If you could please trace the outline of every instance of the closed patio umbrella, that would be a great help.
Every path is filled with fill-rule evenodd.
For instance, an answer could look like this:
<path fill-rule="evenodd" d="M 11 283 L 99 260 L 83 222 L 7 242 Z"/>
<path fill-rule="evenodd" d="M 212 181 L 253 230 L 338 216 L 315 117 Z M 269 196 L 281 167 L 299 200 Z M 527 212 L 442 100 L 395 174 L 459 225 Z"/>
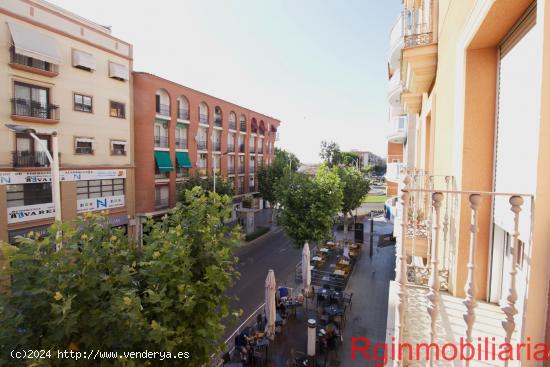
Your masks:
<path fill-rule="evenodd" d="M 309 293 L 309 289 L 311 282 L 311 274 L 310 257 L 310 253 L 309 244 L 305 243 L 303 248 L 302 255 L 302 284 L 304 291 L 306 295 Z"/>
<path fill-rule="evenodd" d="M 264 309 L 267 321 L 266 332 L 266 336 L 271 339 L 273 339 L 275 332 L 276 310 L 276 299 L 275 301 L 276 284 L 274 272 L 273 270 L 269 270 L 265 283 L 265 307 Z"/>

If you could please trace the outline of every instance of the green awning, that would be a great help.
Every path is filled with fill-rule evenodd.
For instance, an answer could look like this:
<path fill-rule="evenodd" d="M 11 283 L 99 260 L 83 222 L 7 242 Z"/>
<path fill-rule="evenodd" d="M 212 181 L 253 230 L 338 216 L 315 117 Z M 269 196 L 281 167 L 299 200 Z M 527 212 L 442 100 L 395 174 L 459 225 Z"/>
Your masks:
<path fill-rule="evenodd" d="M 192 167 L 190 159 L 188 152 L 176 152 L 176 159 L 178 167 L 189 168 L 191 168 Z"/>
<path fill-rule="evenodd" d="M 159 172 L 168 172 L 173 171 L 173 165 L 170 157 L 170 153 L 167 151 L 155 151 L 155 159 Z"/>

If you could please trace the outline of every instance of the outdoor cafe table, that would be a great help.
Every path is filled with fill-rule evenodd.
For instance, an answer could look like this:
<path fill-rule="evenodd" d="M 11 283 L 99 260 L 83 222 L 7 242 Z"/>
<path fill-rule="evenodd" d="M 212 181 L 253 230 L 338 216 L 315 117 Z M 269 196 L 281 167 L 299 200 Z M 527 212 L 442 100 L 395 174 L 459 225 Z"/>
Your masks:
<path fill-rule="evenodd" d="M 310 260 L 315 261 L 320 261 L 323 259 L 319 256 L 315 256 Z"/>
<path fill-rule="evenodd" d="M 344 276 L 347 274 L 342 270 L 339 269 L 334 271 L 334 275 L 343 276 Z"/>
<path fill-rule="evenodd" d="M 344 265 L 349 265 L 350 262 L 347 260 L 341 260 L 340 259 L 339 264 Z"/>
<path fill-rule="evenodd" d="M 323 289 L 319 291 L 319 295 L 320 294 L 325 297 L 338 297 L 340 296 L 340 292 L 334 291 L 336 290 L 328 289 Z"/>
<path fill-rule="evenodd" d="M 320 250 L 319 251 L 324 253 L 328 253 L 329 251 L 329 249 L 327 248 L 320 248 Z"/>
<path fill-rule="evenodd" d="M 340 308 L 335 305 L 332 305 L 325 307 L 325 312 L 330 316 L 336 316 L 342 313 L 343 312 L 341 308 Z"/>

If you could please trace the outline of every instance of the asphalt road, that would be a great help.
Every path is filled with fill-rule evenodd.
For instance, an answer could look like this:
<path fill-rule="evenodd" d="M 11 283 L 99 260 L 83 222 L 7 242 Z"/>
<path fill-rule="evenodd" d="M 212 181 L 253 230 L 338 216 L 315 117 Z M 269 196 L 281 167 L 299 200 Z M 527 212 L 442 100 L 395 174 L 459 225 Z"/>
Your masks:
<path fill-rule="evenodd" d="M 237 281 L 235 286 L 229 290 L 229 295 L 238 299 L 233 301 L 231 309 L 234 310 L 242 309 L 243 313 L 241 318 L 243 322 L 258 306 L 264 302 L 264 285 L 268 270 L 274 269 L 277 285 L 281 285 L 285 284 L 292 286 L 294 282 L 295 268 L 301 257 L 301 249 L 295 249 L 291 241 L 280 228 L 272 228 L 271 232 L 260 238 L 251 244 L 246 245 L 236 250 L 235 254 L 239 259 L 237 269 L 240 273 L 240 277 Z M 230 335 L 233 331 L 240 323 L 240 322 L 235 325 L 227 325 L 226 337 Z"/>

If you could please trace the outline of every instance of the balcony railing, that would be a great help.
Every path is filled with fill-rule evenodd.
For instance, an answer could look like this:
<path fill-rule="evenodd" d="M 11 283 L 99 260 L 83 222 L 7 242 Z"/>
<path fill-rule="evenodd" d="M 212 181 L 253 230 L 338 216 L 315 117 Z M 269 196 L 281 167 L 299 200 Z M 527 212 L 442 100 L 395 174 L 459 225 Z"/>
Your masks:
<path fill-rule="evenodd" d="M 386 168 L 386 172 L 385 176 L 386 180 L 394 182 L 398 182 L 401 176 L 402 170 L 405 166 L 406 165 L 402 162 L 394 162 L 390 163 L 387 163 Z"/>
<path fill-rule="evenodd" d="M 169 177 L 169 172 L 160 172 L 156 171 L 154 177 L 156 179 L 168 179 Z"/>
<path fill-rule="evenodd" d="M 229 129 L 234 130 L 236 130 L 236 122 L 234 121 L 229 121 L 228 125 Z"/>
<path fill-rule="evenodd" d="M 13 167 L 46 167 L 50 166 L 48 157 L 46 152 L 41 152 L 19 151 L 12 151 L 12 163 Z"/>
<path fill-rule="evenodd" d="M 463 338 L 468 342 L 470 337 L 503 340 L 509 344 L 513 339 L 524 340 L 521 326 L 526 315 L 524 302 L 526 296 L 523 276 L 529 273 L 530 262 L 523 259 L 524 253 L 531 248 L 531 235 L 533 220 L 534 197 L 527 194 L 456 190 L 454 177 L 448 176 L 433 176 L 414 173 L 405 177 L 402 181 L 396 219 L 396 261 L 395 296 L 395 329 L 390 333 L 396 336 L 395 343 L 434 343 L 440 346 Z M 503 283 L 501 299 L 506 300 L 499 311 L 497 305 L 488 304 L 477 298 L 475 283 L 485 283 L 486 279 L 479 279 L 476 249 L 492 248 L 482 238 L 489 238 L 490 226 L 478 221 L 479 216 L 484 216 L 489 212 L 504 227 L 498 231 L 509 233 L 509 250 L 504 255 L 509 259 L 502 262 L 502 269 L 497 269 Z M 465 279 L 464 289 L 465 299 L 454 297 L 445 292 L 450 287 L 449 279 Z M 465 239 L 465 249 L 457 251 L 458 239 Z M 428 306 L 420 308 L 415 305 L 423 303 Z M 455 284 L 455 288 L 461 288 L 463 284 Z M 463 277 L 452 277 L 459 272 Z M 461 208 L 469 212 L 461 214 Z M 460 262 L 456 256 L 464 257 Z"/>
<path fill-rule="evenodd" d="M 256 190 L 255 186 L 251 185 L 253 186 L 249 186 L 249 192 L 256 192 Z"/>
<path fill-rule="evenodd" d="M 197 149 L 200 150 L 207 150 L 208 148 L 208 144 L 207 140 L 201 140 L 197 141 Z"/>
<path fill-rule="evenodd" d="M 433 23 L 431 15 L 432 13 L 432 0 L 427 0 L 422 3 L 422 8 L 414 10 L 405 10 L 402 15 L 402 19 L 404 40 L 404 48 L 407 48 L 431 44 L 433 41 Z"/>
<path fill-rule="evenodd" d="M 245 173 L 245 169 L 244 166 L 240 166 L 239 168 L 239 172 L 240 174 L 244 174 Z"/>
<path fill-rule="evenodd" d="M 251 153 L 255 153 L 255 147 L 253 146 L 249 146 L 249 152 Z"/>
<path fill-rule="evenodd" d="M 187 139 L 180 138 L 176 138 L 175 141 L 175 145 L 176 149 L 187 149 Z"/>
<path fill-rule="evenodd" d="M 244 144 L 240 144 L 239 147 L 239 151 L 240 153 L 244 153 L 245 151 L 245 146 Z"/>
<path fill-rule="evenodd" d="M 258 154 L 263 154 L 264 152 L 264 151 L 263 147 L 259 147 L 258 150 Z"/>
<path fill-rule="evenodd" d="M 54 73 L 58 73 L 58 66 L 54 64 L 22 55 L 15 52 L 15 48 L 12 46 L 10 49 L 10 63 L 25 66 L 47 72 Z"/>
<path fill-rule="evenodd" d="M 178 110 L 178 119 L 185 120 L 189 120 L 189 113 L 188 109 L 180 108 Z"/>
<path fill-rule="evenodd" d="M 228 144 L 227 149 L 228 152 L 230 153 L 235 151 L 235 145 L 233 144 Z"/>
<path fill-rule="evenodd" d="M 34 101 L 28 99 L 18 98 L 14 98 L 10 100 L 12 108 L 11 114 L 14 116 L 20 116 L 36 118 L 40 119 L 44 119 L 59 120 L 59 109 L 57 105 L 46 104 Z"/>
<path fill-rule="evenodd" d="M 221 143 L 217 141 L 214 141 L 212 144 L 214 152 L 215 151 L 221 151 Z"/>
<path fill-rule="evenodd" d="M 203 124 L 208 125 L 208 115 L 204 114 L 200 114 L 199 117 L 199 123 Z"/>
<path fill-rule="evenodd" d="M 168 136 L 155 136 L 154 139 L 154 146 L 160 148 L 168 148 L 169 146 L 169 140 Z"/>
<path fill-rule="evenodd" d="M 214 121 L 214 126 L 218 127 L 222 127 L 222 119 L 220 118 L 215 118 Z"/>
<path fill-rule="evenodd" d="M 231 175 L 235 173 L 235 171 L 234 167 L 228 167 L 228 174 Z"/>
<path fill-rule="evenodd" d="M 246 132 L 246 124 L 245 122 L 241 122 L 240 125 L 240 131 L 242 132 Z"/>
<path fill-rule="evenodd" d="M 170 116 L 170 106 L 165 104 L 159 104 L 157 107 L 156 113 L 163 116 Z"/>
<path fill-rule="evenodd" d="M 169 202 L 168 198 L 155 198 L 155 208 L 157 209 L 161 209 L 166 208 L 169 206 Z"/>
<path fill-rule="evenodd" d="M 249 166 L 249 173 L 254 173 L 255 169 L 255 167 L 253 166 Z"/>

